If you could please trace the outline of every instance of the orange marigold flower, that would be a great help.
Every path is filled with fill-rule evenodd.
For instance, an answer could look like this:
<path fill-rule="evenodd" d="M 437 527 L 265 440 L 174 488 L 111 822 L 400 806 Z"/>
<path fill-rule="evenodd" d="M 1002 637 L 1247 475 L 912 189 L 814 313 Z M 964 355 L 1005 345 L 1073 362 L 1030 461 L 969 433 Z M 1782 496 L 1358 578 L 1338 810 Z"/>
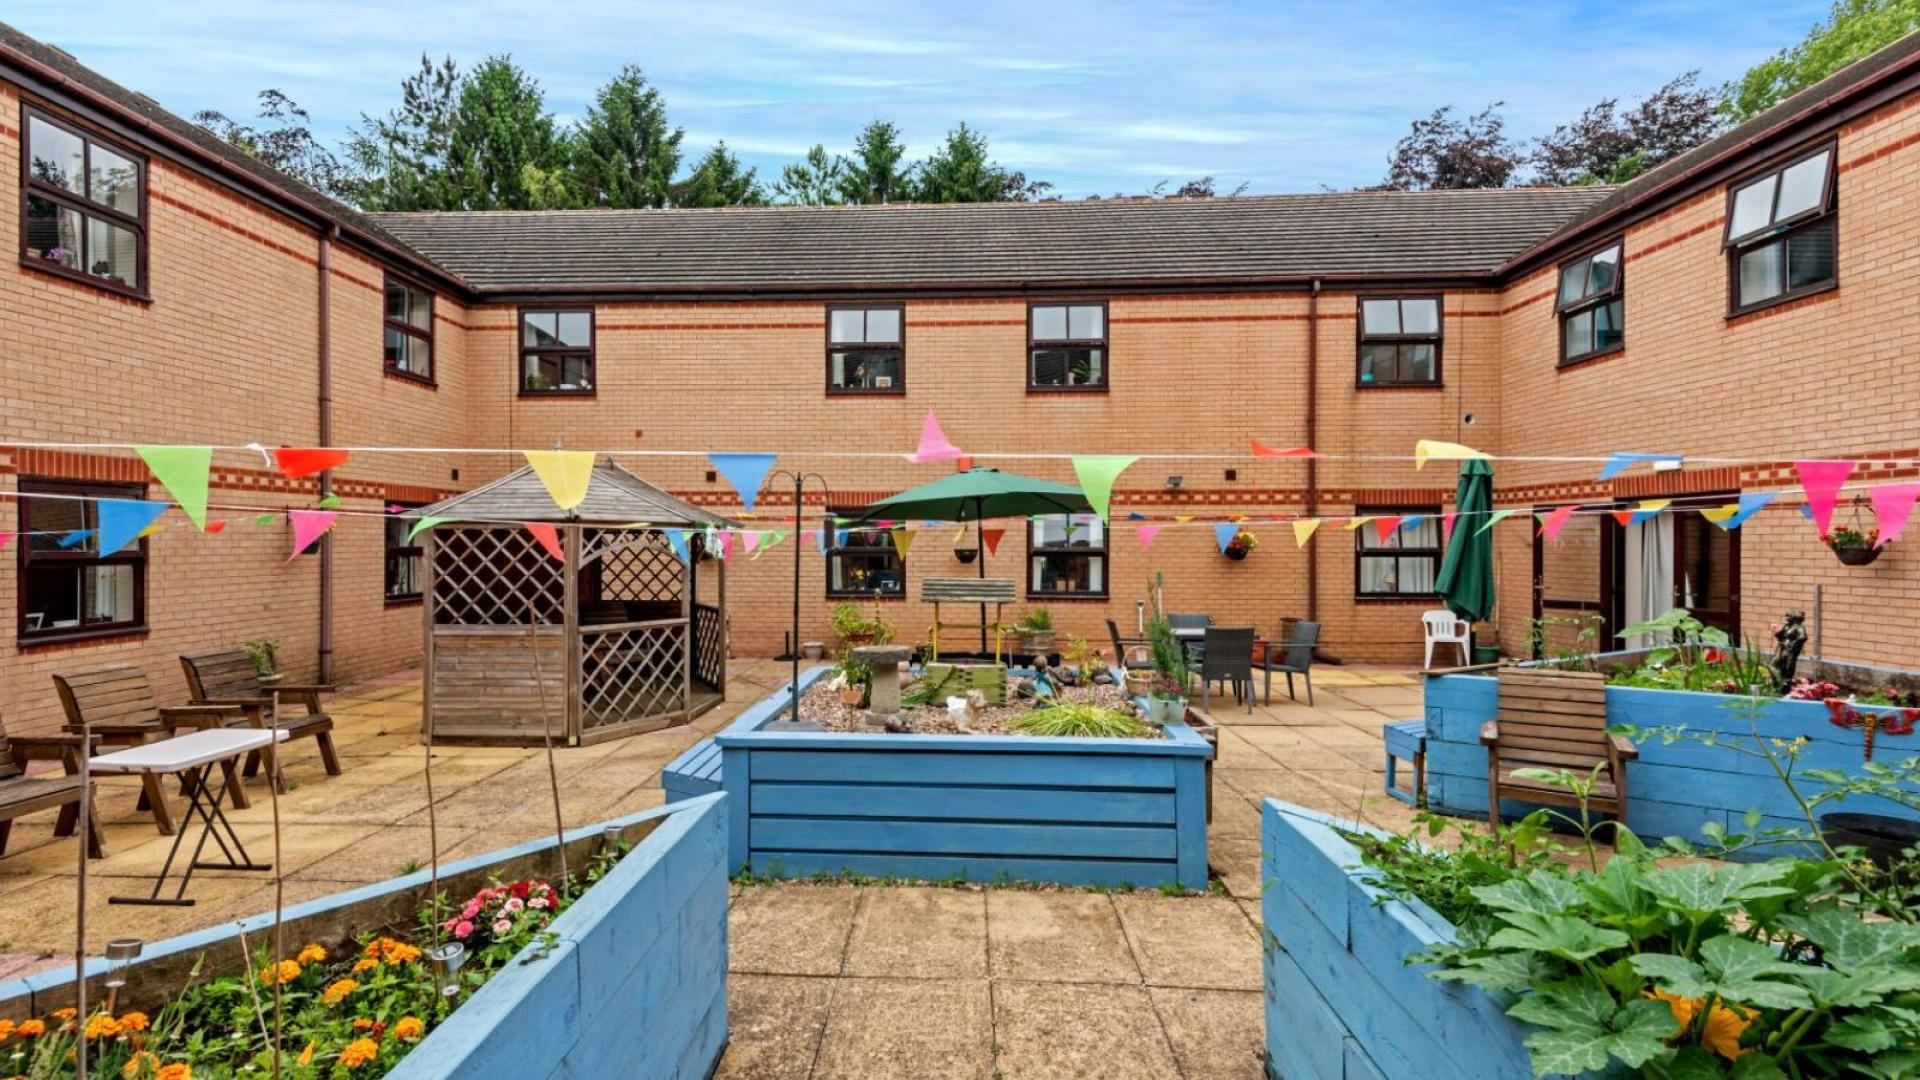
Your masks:
<path fill-rule="evenodd" d="M 4 1041 L 12 1035 L 15 1029 L 15 1022 L 5 1019 L 0 1019 L 0 1041 Z"/>
<path fill-rule="evenodd" d="M 354 1018 L 351 1022 L 351 1026 L 354 1031 L 365 1031 L 369 1030 L 374 1026 L 374 1022 L 370 1019 L 364 1018 Z"/>
<path fill-rule="evenodd" d="M 398 1040 L 411 1042 L 423 1036 L 424 1032 L 424 1024 L 419 1018 L 412 1016 L 405 1016 L 396 1023 L 391 1032 L 393 1038 Z"/>
<path fill-rule="evenodd" d="M 283 960 L 276 964 L 263 968 L 259 980 L 268 985 L 285 985 L 292 982 L 302 974 L 302 966 L 294 960 Z"/>
<path fill-rule="evenodd" d="M 296 962 L 303 965 L 324 962 L 326 958 L 326 951 L 318 945 L 310 943 L 300 950 L 295 957 Z"/>
<path fill-rule="evenodd" d="M 310 1041 L 299 1056 L 297 1062 L 300 1066 L 305 1067 L 311 1065 L 317 1046 L 316 1042 Z"/>
<path fill-rule="evenodd" d="M 359 988 L 360 984 L 352 979 L 341 979 L 327 986 L 322 994 L 322 1001 L 328 1005 L 337 1005 L 349 995 Z"/>
<path fill-rule="evenodd" d="M 363 974 L 379 967 L 381 963 L 377 960 L 372 958 L 362 958 L 353 965 L 351 970 L 353 974 Z"/>
<path fill-rule="evenodd" d="M 89 1039 L 98 1039 L 113 1038 L 120 1033 L 120 1026 L 111 1016 L 105 1013 L 100 1013 L 90 1017 L 85 1025 L 84 1036 Z"/>
<path fill-rule="evenodd" d="M 39 1019 L 29 1019 L 18 1024 L 14 1032 L 21 1038 L 33 1038 L 44 1034 L 46 1030 L 46 1023 Z"/>
<path fill-rule="evenodd" d="M 418 948 L 390 937 L 379 937 L 370 942 L 366 947 L 364 955 L 391 965 L 410 963 L 418 960 L 422 954 Z"/>
<path fill-rule="evenodd" d="M 78 1014 L 75 1008 L 68 1007 L 54 1010 L 51 1014 L 52 1018 L 64 1023 L 72 1020 Z"/>
<path fill-rule="evenodd" d="M 139 1032 L 147 1030 L 150 1025 L 148 1015 L 137 1011 L 132 1011 L 119 1016 L 118 1023 L 123 1031 L 132 1032 Z"/>
<path fill-rule="evenodd" d="M 122 1076 L 127 1080 L 135 1080 L 148 1076 L 157 1069 L 159 1064 L 157 1056 L 147 1051 L 139 1051 L 130 1057 L 122 1069 Z"/>
<path fill-rule="evenodd" d="M 192 1070 L 189 1064 L 182 1062 L 176 1062 L 162 1067 L 155 1075 L 155 1080 L 192 1080 Z"/>
<path fill-rule="evenodd" d="M 361 1038 L 350 1043 L 342 1050 L 339 1059 L 342 1066 L 352 1069 L 371 1062 L 377 1058 L 379 1051 L 378 1044 L 367 1038 Z"/>

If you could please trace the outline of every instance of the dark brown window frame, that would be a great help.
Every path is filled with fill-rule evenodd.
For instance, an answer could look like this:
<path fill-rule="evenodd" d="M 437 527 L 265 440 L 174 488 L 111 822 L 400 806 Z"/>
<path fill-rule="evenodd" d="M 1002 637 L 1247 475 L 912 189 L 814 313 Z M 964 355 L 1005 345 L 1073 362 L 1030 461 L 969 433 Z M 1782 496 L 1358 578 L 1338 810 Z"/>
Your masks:
<path fill-rule="evenodd" d="M 908 578 L 907 560 L 901 557 L 890 531 L 880 531 L 887 538 L 884 548 L 846 546 L 837 542 L 840 528 L 836 527 L 831 513 L 824 525 L 826 538 L 824 568 L 825 598 L 836 601 L 853 600 L 904 601 L 907 597 Z M 880 592 L 875 590 L 836 590 L 833 584 L 833 570 L 836 559 L 843 554 L 854 553 L 867 554 L 882 550 L 893 552 L 893 562 L 898 566 L 901 587 L 897 593 Z"/>
<path fill-rule="evenodd" d="M 1082 600 L 1106 600 L 1110 598 L 1113 567 L 1110 534 L 1110 523 L 1102 521 L 1101 528 L 1102 544 L 1097 547 L 1090 546 L 1080 547 L 1061 545 L 1036 546 L 1034 542 L 1035 521 L 1030 518 L 1027 524 L 1025 570 L 1025 593 L 1029 600 L 1069 601 Z M 1058 554 L 1101 558 L 1103 565 L 1101 578 L 1104 587 L 1097 591 L 1053 591 L 1036 589 L 1034 577 L 1034 556 Z M 1040 516 L 1059 516 L 1066 517 L 1091 515 L 1052 514 Z"/>
<path fill-rule="evenodd" d="M 597 369 L 597 349 L 598 343 L 597 306 L 592 304 L 555 303 L 517 306 L 515 323 L 516 363 L 515 377 L 518 397 L 592 398 L 596 396 L 600 382 Z M 529 347 L 524 344 L 525 315 L 546 312 L 576 312 L 585 311 L 589 317 L 588 347 Z M 586 368 L 591 385 L 588 389 L 567 390 L 558 388 L 539 390 L 527 388 L 526 362 L 529 355 L 563 357 L 585 355 Z"/>
<path fill-rule="evenodd" d="M 1590 245 L 1556 265 L 1553 278 L 1555 325 L 1560 368 L 1567 368 L 1621 353 L 1627 348 L 1624 296 L 1627 257 L 1623 234 L 1618 234 L 1605 241 Z M 1572 316 L 1595 311 L 1617 301 L 1621 304 L 1620 341 L 1616 344 L 1578 354 L 1568 354 L 1567 349 L 1566 326 Z M 1619 252 L 1614 281 L 1606 292 L 1591 294 L 1570 302 L 1561 301 L 1564 272 L 1572 265 L 1585 261 L 1611 248 Z"/>
<path fill-rule="evenodd" d="M 907 381 L 907 318 L 905 305 L 900 303 L 834 303 L 826 306 L 823 331 L 825 339 L 825 389 L 828 396 L 863 397 L 905 396 Z M 897 386 L 885 388 L 837 387 L 833 381 L 833 356 L 835 352 L 848 353 L 897 353 L 899 357 Z M 835 312 L 850 311 L 870 312 L 877 310 L 892 310 L 899 314 L 900 340 L 892 345 L 873 345 L 866 343 L 835 343 L 832 334 L 832 319 Z"/>
<path fill-rule="evenodd" d="M 437 387 L 436 327 L 437 293 L 412 277 L 387 269 L 383 275 L 382 298 L 382 338 L 381 345 L 384 373 L 395 378 L 431 387 Z M 408 371 L 398 369 L 385 362 L 385 333 L 388 329 L 397 331 L 411 338 L 423 340 L 427 343 L 427 372 L 424 376 Z M 385 314 L 386 290 L 396 285 L 412 292 L 424 293 L 428 300 L 428 326 L 424 331 L 403 319 L 396 320 Z"/>
<path fill-rule="evenodd" d="M 115 139 L 95 134 L 92 129 L 23 101 L 21 107 L 19 146 L 20 158 L 19 257 L 22 267 L 119 295 L 149 303 L 149 221 L 150 158 Z M 85 216 L 93 216 L 136 235 L 136 281 L 130 286 L 85 271 L 85 245 L 90 242 L 82 229 L 81 269 L 71 269 L 29 254 L 28 227 L 29 198 L 38 197 Z M 31 125 L 36 118 L 83 141 L 82 170 L 91 174 L 91 147 L 96 143 L 134 163 L 138 172 L 138 218 L 32 177 Z"/>
<path fill-rule="evenodd" d="M 1362 292 L 1356 298 L 1356 355 L 1355 386 L 1361 390 L 1432 389 L 1444 387 L 1443 374 L 1444 335 L 1445 326 L 1444 294 L 1436 293 Z M 1397 345 L 1432 344 L 1434 352 L 1433 377 L 1428 380 L 1363 381 L 1361 377 L 1361 366 L 1368 345 Z M 1365 322 L 1365 303 L 1387 300 L 1398 302 L 1428 300 L 1434 301 L 1436 313 L 1436 331 L 1432 334 L 1367 334 Z"/>
<path fill-rule="evenodd" d="M 390 516 L 382 519 L 383 531 L 383 602 L 388 607 L 408 606 L 421 603 L 424 595 L 425 549 L 416 536 L 397 546 L 389 542 L 385 531 L 398 519 Z M 405 594 L 392 593 L 391 561 L 396 555 L 407 557 L 421 557 L 420 580 L 415 583 L 421 586 L 421 591 Z M 388 499 L 390 506 L 399 506 L 406 510 L 411 510 L 427 504 L 395 502 Z M 411 528 L 411 521 L 405 521 L 406 526 Z"/>
<path fill-rule="evenodd" d="M 1840 261 L 1837 194 L 1838 142 L 1828 140 L 1744 173 L 1726 185 L 1723 248 L 1727 269 L 1727 320 L 1732 320 L 1786 303 L 1837 289 Z M 1787 244 L 1797 235 L 1829 223 L 1833 224 L 1833 276 L 1823 281 L 1793 289 L 1743 306 L 1739 301 L 1739 257 L 1764 247 Z M 1736 238 L 1732 235 L 1734 202 L 1738 191 L 1770 175 L 1778 174 L 1822 153 L 1829 155 L 1821 196 L 1815 207 Z M 1784 258 L 1781 263 L 1782 287 L 1788 266 Z M 1780 191 L 1776 182 L 1773 207 L 1777 207 Z"/>
<path fill-rule="evenodd" d="M 1437 599 L 1437 592 L 1412 593 L 1402 592 L 1384 593 L 1363 591 L 1361 568 L 1366 557 L 1384 557 L 1385 553 L 1392 552 L 1394 558 L 1432 556 L 1435 581 L 1444 558 L 1447 542 L 1442 521 L 1444 514 L 1443 506 L 1430 504 L 1418 506 L 1356 507 L 1352 513 L 1356 517 L 1410 516 L 1417 515 L 1430 522 L 1443 534 L 1438 548 L 1391 549 L 1363 547 L 1364 535 L 1375 526 L 1371 521 L 1362 524 L 1355 532 L 1353 589 L 1356 602 L 1373 603 L 1426 603 Z"/>
<path fill-rule="evenodd" d="M 1108 300 L 1088 298 L 1052 298 L 1044 300 L 1029 300 L 1027 307 L 1026 391 L 1032 394 L 1103 394 L 1109 392 L 1112 380 L 1111 317 Z M 1034 352 L 1041 347 L 1062 348 L 1098 348 L 1101 352 L 1101 377 L 1099 382 L 1077 385 L 1043 385 L 1035 383 Z M 1097 339 L 1035 339 L 1033 313 L 1037 307 L 1100 307 L 1103 336 Z"/>
<path fill-rule="evenodd" d="M 60 479 L 56 477 L 23 477 L 18 486 L 17 527 L 21 535 L 17 543 L 17 640 L 22 648 L 36 645 L 143 634 L 148 631 L 147 618 L 148 541 L 142 538 L 106 558 L 74 551 L 34 551 L 31 497 L 37 495 L 145 499 L 147 485 Z M 130 622 L 80 627 L 28 629 L 28 579 L 35 563 L 69 567 L 97 565 L 132 565 L 134 569 L 134 619 Z"/>

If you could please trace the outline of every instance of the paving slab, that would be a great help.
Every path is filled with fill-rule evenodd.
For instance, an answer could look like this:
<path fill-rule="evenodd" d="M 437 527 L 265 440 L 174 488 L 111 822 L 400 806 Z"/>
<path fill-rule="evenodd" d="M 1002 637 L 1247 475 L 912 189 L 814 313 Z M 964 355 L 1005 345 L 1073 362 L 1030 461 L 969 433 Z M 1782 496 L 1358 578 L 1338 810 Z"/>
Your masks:
<path fill-rule="evenodd" d="M 867 1080 L 910 1077 L 916 1080 L 981 1080 L 992 1073 L 994 1033 L 988 981 L 885 979 L 838 979 L 812 1076 L 814 1080 Z"/>
<path fill-rule="evenodd" d="M 1258 936 L 1234 900 L 1221 897 L 1190 897 L 1168 898 L 1140 895 L 1121 895 L 1113 898 L 1134 955 L 1148 985 L 1193 988 L 1256 990 L 1261 986 L 1261 957 Z"/>
<path fill-rule="evenodd" d="M 852 886 L 824 885 L 754 886 L 744 888 L 729 912 L 729 969 L 736 972 L 799 975 L 840 975 L 847 943 L 862 890 Z"/>
<path fill-rule="evenodd" d="M 992 890 L 987 893 L 987 924 L 992 973 L 995 977 L 1070 982 L 1138 984 L 1142 979 L 1109 896 L 1079 892 L 1032 892 L 1021 890 Z"/>
<path fill-rule="evenodd" d="M 1259 897 L 1263 882 L 1261 863 L 1261 845 L 1259 839 L 1219 838 L 1210 840 L 1209 862 L 1212 869 L 1219 874 L 1230 895 L 1240 899 L 1254 899 Z"/>
<path fill-rule="evenodd" d="M 1262 992 L 1153 988 L 1147 990 L 1170 1042 L 1182 1075 L 1188 1080 L 1263 1080 L 1264 1004 Z"/>
<path fill-rule="evenodd" d="M 714 1076 L 716 1080 L 785 1080 L 809 1076 L 825 1029 L 836 980 L 828 978 L 733 973 L 728 978 L 729 1043 Z"/>
<path fill-rule="evenodd" d="M 984 977 L 987 973 L 987 895 L 985 891 L 932 887 L 886 887 L 867 890 L 856 913 L 846 952 L 845 973 L 851 976 L 890 976 L 928 978 Z"/>
<path fill-rule="evenodd" d="M 1179 1080 L 1181 1073 L 1145 989 L 1138 986 L 1094 986 L 1039 982 L 1002 981 L 994 985 L 995 1076 L 1011 1079 L 1079 1080 Z"/>

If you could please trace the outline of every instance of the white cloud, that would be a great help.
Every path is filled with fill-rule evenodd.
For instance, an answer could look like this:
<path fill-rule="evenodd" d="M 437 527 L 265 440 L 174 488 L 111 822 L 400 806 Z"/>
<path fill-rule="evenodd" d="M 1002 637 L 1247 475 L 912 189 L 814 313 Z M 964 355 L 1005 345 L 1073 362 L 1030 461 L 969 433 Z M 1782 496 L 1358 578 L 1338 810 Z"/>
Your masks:
<path fill-rule="evenodd" d="M 1263 137 L 1258 132 L 1236 128 L 1210 127 L 1199 123 L 1162 121 L 1164 122 L 1139 122 L 1111 129 L 1114 135 L 1125 138 L 1163 142 L 1227 145 L 1250 143 Z"/>

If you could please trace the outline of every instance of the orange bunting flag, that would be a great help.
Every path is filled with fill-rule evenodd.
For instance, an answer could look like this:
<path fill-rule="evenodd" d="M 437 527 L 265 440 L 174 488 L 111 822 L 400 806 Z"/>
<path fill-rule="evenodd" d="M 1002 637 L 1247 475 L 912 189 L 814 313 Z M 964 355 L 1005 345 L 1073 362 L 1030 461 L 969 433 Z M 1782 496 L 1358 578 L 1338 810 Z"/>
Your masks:
<path fill-rule="evenodd" d="M 980 535 L 988 554 L 997 554 L 998 545 L 1007 531 L 1003 526 L 999 528 L 984 528 L 980 530 Z"/>
<path fill-rule="evenodd" d="M 1321 456 L 1315 451 L 1308 447 L 1277 448 L 1268 446 L 1257 439 L 1251 439 L 1252 456 L 1264 458 L 1289 458 L 1298 459 L 1317 458 Z"/>
<path fill-rule="evenodd" d="M 540 545 L 555 561 L 565 562 L 565 554 L 555 525 L 551 523 L 531 522 L 525 524 L 526 530 L 538 541 Z"/>
<path fill-rule="evenodd" d="M 1312 518 L 1293 521 L 1291 525 L 1296 541 L 1297 547 L 1304 548 L 1321 523 L 1320 519 Z"/>
<path fill-rule="evenodd" d="M 227 525 L 227 521 L 223 519 L 210 521 L 203 531 L 209 534 L 216 534 L 224 531 Z M 4 544 L 1 540 L 0 544 Z"/>
<path fill-rule="evenodd" d="M 350 452 L 344 449 L 326 448 L 295 448 L 283 447 L 272 451 L 277 469 L 284 477 L 295 479 L 310 476 L 345 465 L 350 460 Z"/>

